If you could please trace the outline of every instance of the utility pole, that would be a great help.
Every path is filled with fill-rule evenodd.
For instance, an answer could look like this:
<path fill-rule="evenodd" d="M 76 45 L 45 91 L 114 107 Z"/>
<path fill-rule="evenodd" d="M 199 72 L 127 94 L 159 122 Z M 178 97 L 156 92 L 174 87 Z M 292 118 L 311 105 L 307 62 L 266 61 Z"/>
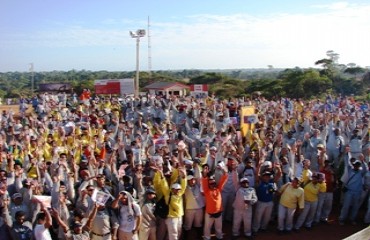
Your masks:
<path fill-rule="evenodd" d="M 31 92 L 33 96 L 34 93 L 34 64 L 32 63 L 28 64 L 30 65 L 29 71 L 31 72 Z"/>
<path fill-rule="evenodd" d="M 140 38 L 145 36 L 145 31 L 144 29 L 140 29 L 135 32 L 130 31 L 130 35 L 131 37 L 136 39 L 136 69 L 135 86 L 135 95 L 134 93 L 135 98 L 139 97 L 139 48 Z"/>

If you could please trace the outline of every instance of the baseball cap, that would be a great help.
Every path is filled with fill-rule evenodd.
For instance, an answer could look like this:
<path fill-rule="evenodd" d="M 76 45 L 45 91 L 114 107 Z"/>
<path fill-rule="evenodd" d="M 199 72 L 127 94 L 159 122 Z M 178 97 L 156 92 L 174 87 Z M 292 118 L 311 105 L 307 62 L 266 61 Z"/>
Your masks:
<path fill-rule="evenodd" d="M 239 182 L 241 183 L 244 182 L 248 182 L 249 184 L 249 179 L 245 177 L 244 177 L 242 178 L 241 178 Z"/>
<path fill-rule="evenodd" d="M 262 174 L 262 176 L 264 176 L 268 175 L 268 176 L 272 175 L 272 173 L 268 171 L 264 171 Z"/>
<path fill-rule="evenodd" d="M 156 194 L 156 191 L 152 188 L 150 187 L 146 189 L 146 193 L 149 194 Z"/>
<path fill-rule="evenodd" d="M 193 161 L 192 161 L 188 159 L 184 159 L 183 163 L 184 161 L 184 164 L 189 165 L 193 165 Z"/>
<path fill-rule="evenodd" d="M 181 189 L 181 185 L 179 183 L 175 183 L 171 185 L 171 189 L 179 189 L 177 190 Z"/>
<path fill-rule="evenodd" d="M 81 227 L 83 226 L 81 222 L 77 221 L 75 221 L 74 223 L 73 221 L 72 228 L 76 228 Z"/>
<path fill-rule="evenodd" d="M 209 150 L 217 151 L 217 147 L 213 146 L 209 148 L 211 149 Z"/>
<path fill-rule="evenodd" d="M 268 161 L 266 161 L 262 163 L 262 166 L 271 167 L 272 167 L 272 162 Z"/>
<path fill-rule="evenodd" d="M 357 159 L 353 162 L 353 165 L 361 165 L 361 161 Z"/>
<path fill-rule="evenodd" d="M 187 178 L 187 180 L 191 180 L 195 178 L 194 177 L 193 175 L 188 175 Z"/>
<path fill-rule="evenodd" d="M 81 158 L 81 162 L 88 162 L 88 160 L 86 156 L 84 155 L 82 155 Z"/>
<path fill-rule="evenodd" d="M 324 148 L 324 145 L 323 144 L 319 144 L 318 143 L 317 148 Z"/>
<path fill-rule="evenodd" d="M 12 199 L 21 198 L 22 198 L 22 195 L 19 193 L 15 193 L 12 195 Z"/>
<path fill-rule="evenodd" d="M 317 176 L 318 174 L 318 179 L 321 180 L 325 179 L 325 174 L 323 173 L 318 173 Z"/>
<path fill-rule="evenodd" d="M 24 179 L 22 182 L 23 185 L 31 185 L 31 181 L 28 179 Z"/>

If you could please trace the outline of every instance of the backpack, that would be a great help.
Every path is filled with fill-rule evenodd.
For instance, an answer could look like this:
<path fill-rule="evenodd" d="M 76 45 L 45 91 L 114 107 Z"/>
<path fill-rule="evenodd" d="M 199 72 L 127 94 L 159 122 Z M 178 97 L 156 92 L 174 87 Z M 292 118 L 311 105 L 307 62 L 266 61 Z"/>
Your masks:
<path fill-rule="evenodd" d="M 169 213 L 169 204 L 166 203 L 165 196 L 161 196 L 163 197 L 159 200 L 157 202 L 155 206 L 154 215 L 163 219 L 166 219 Z M 168 202 L 170 203 L 172 194 L 170 192 L 169 200 Z"/>

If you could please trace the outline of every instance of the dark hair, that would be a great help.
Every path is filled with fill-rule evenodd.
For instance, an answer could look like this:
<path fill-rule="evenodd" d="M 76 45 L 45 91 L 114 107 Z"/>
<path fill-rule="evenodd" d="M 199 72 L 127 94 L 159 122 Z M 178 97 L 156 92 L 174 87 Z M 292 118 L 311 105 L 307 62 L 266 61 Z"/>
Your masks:
<path fill-rule="evenodd" d="M 78 209 L 78 208 L 74 210 L 73 213 L 74 217 L 79 217 L 77 218 L 83 219 L 84 217 L 84 213 L 82 209 Z M 91 186 L 90 184 L 89 186 Z"/>
<path fill-rule="evenodd" d="M 299 183 L 297 184 L 301 183 L 301 180 L 299 178 L 295 177 L 291 180 L 293 181 L 297 181 Z"/>
<path fill-rule="evenodd" d="M 45 220 L 46 216 L 46 213 L 45 212 L 41 212 L 37 214 L 36 221 L 41 220 Z"/>
<path fill-rule="evenodd" d="M 23 211 L 18 211 L 15 213 L 15 217 L 16 219 L 20 217 L 25 216 L 25 212 Z"/>
<path fill-rule="evenodd" d="M 107 177 L 103 174 L 99 174 L 95 177 L 98 178 L 105 178 Z"/>
<path fill-rule="evenodd" d="M 13 167 L 14 166 L 18 165 L 22 168 L 23 167 L 22 163 L 19 161 L 14 161 Z"/>

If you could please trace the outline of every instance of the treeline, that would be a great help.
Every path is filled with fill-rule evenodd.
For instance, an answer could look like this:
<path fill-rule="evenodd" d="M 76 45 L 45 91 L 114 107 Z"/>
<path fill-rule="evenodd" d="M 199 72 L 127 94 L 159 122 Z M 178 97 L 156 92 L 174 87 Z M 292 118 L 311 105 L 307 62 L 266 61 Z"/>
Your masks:
<path fill-rule="evenodd" d="M 221 97 L 226 98 L 248 96 L 255 92 L 259 92 L 264 96 L 268 98 L 283 96 L 294 98 L 302 98 L 306 99 L 314 97 L 319 97 L 328 93 L 335 94 L 365 96 L 369 93 L 370 85 L 370 75 L 369 70 L 352 64 L 345 65 L 337 63 L 337 59 L 328 55 L 330 58 L 318 60 L 315 64 L 323 66 L 319 69 L 302 69 L 297 67 L 292 69 L 278 70 L 273 68 L 256 70 L 220 70 L 216 71 L 200 70 L 164 71 L 140 72 L 140 89 L 153 82 L 164 81 L 175 81 L 187 84 L 209 84 L 209 91 Z M 20 96 L 24 96 L 28 97 L 32 96 L 32 78 L 34 83 L 34 89 L 36 90 L 39 83 L 71 83 L 75 92 L 79 94 L 83 88 L 88 88 L 94 91 L 94 81 L 98 79 L 111 79 L 134 78 L 135 72 L 82 71 L 71 70 L 66 72 L 61 71 L 45 72 L 12 72 L 0 73 L 0 98 L 16 98 Z"/>

